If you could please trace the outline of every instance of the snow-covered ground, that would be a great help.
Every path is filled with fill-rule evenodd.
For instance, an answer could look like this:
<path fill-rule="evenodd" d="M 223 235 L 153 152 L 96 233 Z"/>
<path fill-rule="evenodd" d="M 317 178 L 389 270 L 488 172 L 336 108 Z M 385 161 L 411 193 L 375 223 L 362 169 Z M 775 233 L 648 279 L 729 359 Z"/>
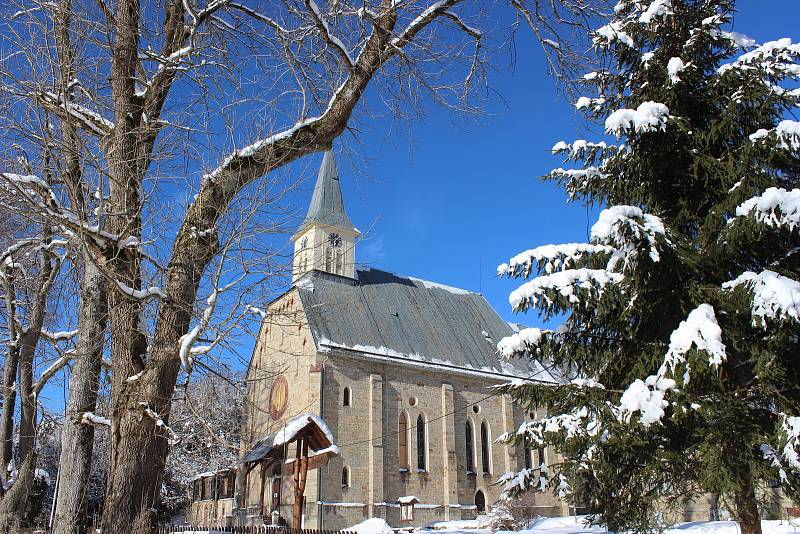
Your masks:
<path fill-rule="evenodd" d="M 598 525 L 588 524 L 583 516 L 568 516 L 566 517 L 542 518 L 532 522 L 525 528 L 514 532 L 514 534 L 608 534 L 608 530 Z M 493 533 L 480 518 L 476 520 L 464 520 L 434 523 L 428 527 L 415 530 L 410 534 L 488 534 Z M 741 534 L 738 524 L 734 521 L 692 522 L 679 523 L 665 530 L 665 534 Z M 768 520 L 762 521 L 763 534 L 800 534 L 800 519 L 790 521 L 786 520 Z M 373 518 L 346 529 L 361 534 L 392 534 L 392 530 L 385 521 L 379 518 Z M 214 534 L 218 531 L 192 531 L 184 534 Z M 501 534 L 508 531 L 499 531 L 492 534 Z"/>
<path fill-rule="evenodd" d="M 608 530 L 598 525 L 587 524 L 584 516 L 568 516 L 566 517 L 543 518 L 534 521 L 526 528 L 518 531 L 514 534 L 607 534 Z M 670 528 L 665 530 L 665 534 L 740 534 L 741 530 L 736 522 L 730 521 L 702 522 L 691 522 L 679 523 Z M 413 534 L 461 534 L 487 534 L 491 532 L 480 519 L 436 523 L 425 529 L 419 529 Z M 788 521 L 762 521 L 763 534 L 795 534 L 800 532 L 800 520 Z M 384 526 L 377 523 L 384 523 L 379 520 L 371 520 L 371 525 L 378 527 L 375 531 L 364 528 L 359 528 L 359 534 L 385 534 Z M 360 527 L 367 526 L 363 523 Z"/>

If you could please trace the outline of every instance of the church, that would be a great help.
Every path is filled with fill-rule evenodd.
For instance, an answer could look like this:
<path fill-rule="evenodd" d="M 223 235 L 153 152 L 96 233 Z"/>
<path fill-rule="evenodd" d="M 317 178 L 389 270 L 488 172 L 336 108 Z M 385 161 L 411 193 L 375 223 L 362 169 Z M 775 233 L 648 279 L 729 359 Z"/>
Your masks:
<path fill-rule="evenodd" d="M 488 510 L 501 494 L 496 481 L 504 473 L 530 467 L 543 469 L 558 461 L 549 449 L 532 450 L 496 443 L 496 438 L 534 417 L 492 387 L 519 378 L 555 383 L 561 380 L 535 361 L 501 360 L 496 352 L 497 342 L 514 332 L 479 293 L 371 268 L 358 268 L 356 250 L 359 233 L 345 210 L 334 153 L 328 150 L 323 157 L 307 215 L 295 233 L 292 286 L 268 306 L 248 369 L 241 444 L 241 463 L 237 471 L 236 498 L 222 503 L 221 513 L 216 506 L 195 516 L 196 523 L 227 523 L 220 515 L 238 508 L 237 523 L 267 524 L 279 516 L 291 523 L 296 478 L 284 460 L 260 464 L 267 449 L 275 448 L 275 437 L 300 414 L 315 414 L 336 450 L 314 465 L 304 482 L 301 526 L 305 528 L 342 529 L 373 517 L 384 518 L 393 528 L 419 526 L 442 520 L 471 519 Z M 548 493 L 537 495 L 532 512 L 542 515 L 565 515 L 567 505 Z M 203 495 L 204 482 L 199 480 L 197 493 Z M 280 457 L 292 458 L 291 448 Z"/>

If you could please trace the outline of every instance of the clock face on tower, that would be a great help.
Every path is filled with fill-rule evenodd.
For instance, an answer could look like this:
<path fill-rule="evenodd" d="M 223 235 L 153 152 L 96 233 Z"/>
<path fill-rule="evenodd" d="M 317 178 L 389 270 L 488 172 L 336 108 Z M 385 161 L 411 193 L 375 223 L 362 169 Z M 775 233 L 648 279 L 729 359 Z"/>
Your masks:
<path fill-rule="evenodd" d="M 329 245 L 333 247 L 337 248 L 341 247 L 342 243 L 342 239 L 341 236 L 335 233 L 330 233 L 328 237 Z"/>

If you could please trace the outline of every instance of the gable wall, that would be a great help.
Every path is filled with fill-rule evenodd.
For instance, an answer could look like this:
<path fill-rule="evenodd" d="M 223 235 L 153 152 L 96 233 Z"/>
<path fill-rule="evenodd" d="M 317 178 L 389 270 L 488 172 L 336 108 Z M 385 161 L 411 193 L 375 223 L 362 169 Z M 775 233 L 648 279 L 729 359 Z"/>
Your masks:
<path fill-rule="evenodd" d="M 313 339 L 296 289 L 292 289 L 269 306 L 267 318 L 263 322 L 247 374 L 248 390 L 245 401 L 241 446 L 241 456 L 250 449 L 258 440 L 275 431 L 290 418 L 303 413 L 319 414 L 320 380 L 321 376 Z M 243 493 L 247 516 L 256 516 L 259 512 L 257 507 L 261 485 L 260 468 L 256 467 L 247 476 L 241 468 L 236 491 Z M 278 375 L 284 377 L 288 383 L 288 394 L 285 412 L 276 422 L 269 413 L 271 389 Z M 290 518 L 292 498 L 291 473 L 284 469 L 282 477 L 282 495 L 281 516 Z M 316 501 L 316 473 L 310 472 L 306 488 L 306 495 L 309 501 Z M 267 488 L 264 499 L 264 507 L 268 508 L 269 492 Z M 247 523 L 260 523 L 259 517 L 249 517 Z M 270 472 L 267 477 L 267 486 L 272 475 L 277 473 Z M 294 455 L 294 450 L 290 449 L 289 455 Z"/>

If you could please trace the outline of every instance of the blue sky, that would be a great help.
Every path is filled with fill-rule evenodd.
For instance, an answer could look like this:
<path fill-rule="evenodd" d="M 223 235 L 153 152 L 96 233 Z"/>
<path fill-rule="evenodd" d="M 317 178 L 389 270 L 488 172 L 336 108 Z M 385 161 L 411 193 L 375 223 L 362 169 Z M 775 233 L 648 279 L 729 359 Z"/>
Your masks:
<path fill-rule="evenodd" d="M 512 71 L 509 54 L 494 56 L 495 71 L 489 74 L 490 86 L 502 97 L 491 100 L 483 116 L 467 122 L 451 116 L 446 110 L 431 108 L 429 115 L 398 132 L 388 123 L 371 124 L 360 134 L 358 144 L 345 137 L 339 160 L 345 202 L 351 219 L 366 235 L 357 246 L 357 260 L 369 266 L 482 292 L 504 319 L 534 325 L 541 324 L 535 314 L 512 315 L 507 299 L 516 282 L 495 277 L 496 266 L 513 254 L 540 244 L 585 241 L 598 211 L 578 204 L 567 204 L 564 191 L 537 178 L 563 163 L 548 152 L 559 139 L 597 138 L 600 130 L 581 121 L 547 75 L 543 55 L 526 31 L 518 33 L 516 63 Z M 741 0 L 733 28 L 761 41 L 785 37 L 800 40 L 800 0 Z M 298 203 L 308 203 L 314 179 L 307 181 Z M 316 155 L 308 173 L 316 171 L 322 156 Z"/>

